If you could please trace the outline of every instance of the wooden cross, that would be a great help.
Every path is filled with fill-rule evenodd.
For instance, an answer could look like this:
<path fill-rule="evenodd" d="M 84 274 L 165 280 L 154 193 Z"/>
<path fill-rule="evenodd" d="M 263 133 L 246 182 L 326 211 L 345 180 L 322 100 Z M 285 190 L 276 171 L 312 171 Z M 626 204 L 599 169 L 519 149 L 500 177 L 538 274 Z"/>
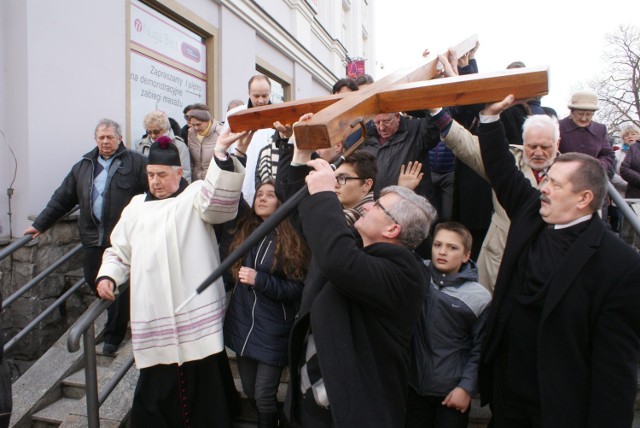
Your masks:
<path fill-rule="evenodd" d="M 349 126 L 356 118 L 368 118 L 379 113 L 391 113 L 441 107 L 493 102 L 501 100 L 508 94 L 514 94 L 516 99 L 537 97 L 548 94 L 548 68 L 522 68 L 482 74 L 475 74 L 439 79 L 433 79 L 439 75 L 437 67 L 440 60 L 436 58 L 420 66 L 396 72 L 358 91 L 293 101 L 243 110 L 229 117 L 230 128 L 235 132 L 267 128 L 272 128 L 275 120 L 285 124 L 293 124 L 305 113 L 315 113 L 312 119 L 295 127 L 296 144 L 303 149 L 327 148 L 345 140 L 348 135 L 355 131 Z M 477 36 L 472 36 L 453 48 L 458 58 L 469 51 L 477 44 Z"/>

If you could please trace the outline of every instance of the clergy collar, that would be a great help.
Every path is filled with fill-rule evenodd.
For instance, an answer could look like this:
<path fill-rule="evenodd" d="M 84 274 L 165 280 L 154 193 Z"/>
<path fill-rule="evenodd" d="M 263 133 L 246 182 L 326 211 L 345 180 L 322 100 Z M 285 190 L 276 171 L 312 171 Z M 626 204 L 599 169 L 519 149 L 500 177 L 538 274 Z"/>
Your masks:
<path fill-rule="evenodd" d="M 575 225 L 589 220 L 593 217 L 593 213 L 586 215 L 578 218 L 570 222 L 565 224 L 562 224 L 550 225 L 553 226 L 553 229 L 564 229 Z"/>

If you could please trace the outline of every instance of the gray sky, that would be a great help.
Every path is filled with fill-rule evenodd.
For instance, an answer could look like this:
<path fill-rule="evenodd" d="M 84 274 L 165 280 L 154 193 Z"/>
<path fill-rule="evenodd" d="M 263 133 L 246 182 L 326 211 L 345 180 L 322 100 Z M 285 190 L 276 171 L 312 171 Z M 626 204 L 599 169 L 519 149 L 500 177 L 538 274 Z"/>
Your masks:
<path fill-rule="evenodd" d="M 480 73 L 505 69 L 508 64 L 516 60 L 522 61 L 528 66 L 548 66 L 550 71 L 550 92 L 542 100 L 543 105 L 553 107 L 562 119 L 568 112 L 566 106 L 572 92 L 586 88 L 587 82 L 601 72 L 606 65 L 606 59 L 602 58 L 605 34 L 616 30 L 620 24 L 640 25 L 640 3 L 636 0 L 607 0 L 599 3 L 573 0 L 539 0 L 535 2 L 520 2 L 503 0 L 432 2 L 413 0 L 376 0 L 376 27 L 375 40 L 377 60 L 376 74 L 378 78 L 395 71 L 418 63 L 425 48 L 429 48 L 432 54 L 428 59 L 474 34 L 478 35 L 480 47 L 476 55 Z M 375 64 L 366 64 L 370 71 Z"/>

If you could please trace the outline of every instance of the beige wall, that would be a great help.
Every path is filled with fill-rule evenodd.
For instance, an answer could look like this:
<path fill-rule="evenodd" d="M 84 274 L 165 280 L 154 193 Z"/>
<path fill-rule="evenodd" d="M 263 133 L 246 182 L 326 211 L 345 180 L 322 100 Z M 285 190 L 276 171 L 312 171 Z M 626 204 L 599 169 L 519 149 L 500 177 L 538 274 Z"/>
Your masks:
<path fill-rule="evenodd" d="M 30 223 L 28 216 L 38 214 L 75 162 L 94 147 L 93 135 L 95 123 L 105 116 L 121 123 L 126 137 L 130 120 L 129 69 L 129 0 L 123 0 L 5 0 L 0 2 L 0 128 L 7 137 L 16 156 L 18 167 L 12 202 L 14 236 L 19 235 Z M 331 27 L 331 17 L 341 14 L 341 2 L 319 2 L 321 7 L 339 7 L 323 15 L 323 11 L 314 12 L 305 0 L 144 0 L 150 6 L 167 13 L 175 20 L 209 39 L 208 100 L 216 117 L 224 117 L 223 110 L 231 98 L 247 99 L 247 82 L 258 64 L 289 85 L 290 98 L 299 99 L 328 93 L 335 80 L 344 75 L 343 60 L 347 51 L 342 41 L 337 40 L 337 30 Z M 13 178 L 14 168 L 13 156 L 0 135 L 0 238 L 9 234 L 7 190 Z M 350 0 L 352 11 L 364 0 Z M 358 42 L 348 42 L 350 49 L 358 49 Z M 359 24 L 354 34 L 361 33 Z"/>

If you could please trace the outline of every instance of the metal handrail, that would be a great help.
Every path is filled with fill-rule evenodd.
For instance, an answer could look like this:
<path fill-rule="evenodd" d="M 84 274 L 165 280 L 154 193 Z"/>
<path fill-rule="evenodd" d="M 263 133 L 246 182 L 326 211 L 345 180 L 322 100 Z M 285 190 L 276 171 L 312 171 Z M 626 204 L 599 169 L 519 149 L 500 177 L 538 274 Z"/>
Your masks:
<path fill-rule="evenodd" d="M 60 266 L 67 261 L 82 249 L 82 244 L 79 244 L 69 251 L 28 282 L 15 292 L 5 299 L 3 300 L 2 309 L 3 309 L 11 304 L 20 297 L 27 292 Z"/>
<path fill-rule="evenodd" d="M 0 261 L 7 257 L 33 240 L 33 234 L 27 234 L 16 240 L 6 247 L 0 250 Z M 73 208 L 58 220 L 58 222 L 63 220 L 67 218 L 74 213 L 79 210 L 79 205 L 77 205 Z"/>
<path fill-rule="evenodd" d="M 628 221 L 637 234 L 640 235 L 640 219 L 636 213 L 633 210 L 628 203 L 611 183 L 612 182 L 607 181 L 608 192 L 613 201 L 622 213 L 625 218 L 625 221 Z"/>
<path fill-rule="evenodd" d="M 93 325 L 95 321 L 100 315 L 111 303 L 111 301 L 100 299 L 96 299 L 76 321 L 69 330 L 67 341 L 67 348 L 69 352 L 77 352 L 80 348 L 80 342 L 84 333 L 89 327 Z"/>
<path fill-rule="evenodd" d="M 67 348 L 69 352 L 75 352 L 79 350 L 80 346 L 80 339 L 82 338 L 84 348 L 85 380 L 87 414 L 88 424 L 89 428 L 99 428 L 99 408 L 133 364 L 133 357 L 128 358 L 123 365 L 114 375 L 100 393 L 98 392 L 97 371 L 97 366 L 95 348 L 95 329 L 94 325 L 95 321 L 105 309 L 114 302 L 99 299 L 92 303 L 85 313 L 79 318 L 69 330 L 67 341 Z M 120 287 L 120 293 L 124 292 L 130 284 L 126 283 Z"/>
<path fill-rule="evenodd" d="M 27 234 L 16 240 L 0 251 L 0 261 L 12 254 L 14 252 L 21 248 L 28 243 L 33 239 L 33 234 Z"/>
<path fill-rule="evenodd" d="M 101 406 L 115 388 L 133 365 L 134 361 L 134 356 L 130 355 L 119 368 L 114 374 L 104 387 L 98 394 L 98 402 Z"/>
<path fill-rule="evenodd" d="M 84 284 L 85 280 L 82 279 L 77 282 L 54 302 L 35 318 L 15 336 L 4 345 L 4 353 L 6 354 L 15 344 L 18 341 L 28 334 L 32 330 L 45 318 L 61 305 Z"/>

